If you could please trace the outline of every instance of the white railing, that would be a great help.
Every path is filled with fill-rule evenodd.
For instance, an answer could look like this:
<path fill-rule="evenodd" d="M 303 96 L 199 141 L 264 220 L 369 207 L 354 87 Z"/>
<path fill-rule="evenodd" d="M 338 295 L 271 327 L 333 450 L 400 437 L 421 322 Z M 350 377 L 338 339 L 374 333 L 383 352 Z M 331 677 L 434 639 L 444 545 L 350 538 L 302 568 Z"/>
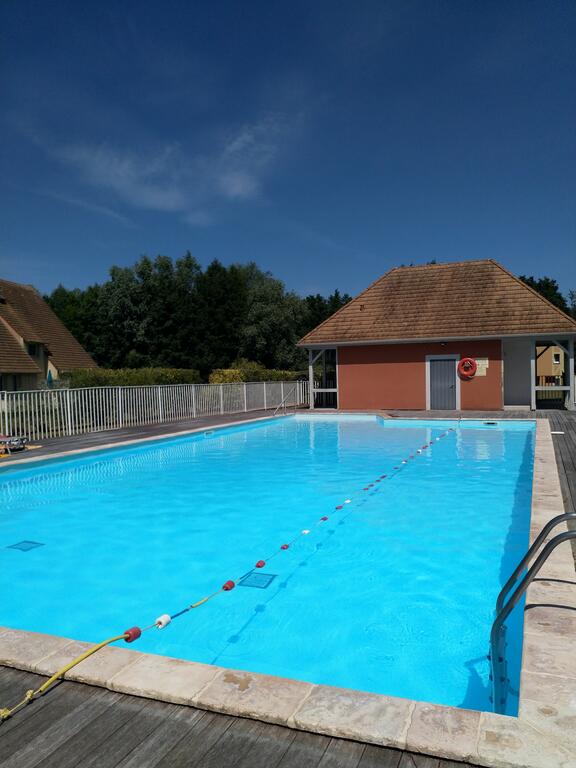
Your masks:
<path fill-rule="evenodd" d="M 221 384 L 193 384 L 41 390 L 14 392 L 0 392 L 0 434 L 21 436 L 36 440 L 144 425 L 194 419 L 200 417 L 263 410 L 273 410 L 286 399 L 286 405 L 308 405 L 308 381 L 280 381 Z"/>

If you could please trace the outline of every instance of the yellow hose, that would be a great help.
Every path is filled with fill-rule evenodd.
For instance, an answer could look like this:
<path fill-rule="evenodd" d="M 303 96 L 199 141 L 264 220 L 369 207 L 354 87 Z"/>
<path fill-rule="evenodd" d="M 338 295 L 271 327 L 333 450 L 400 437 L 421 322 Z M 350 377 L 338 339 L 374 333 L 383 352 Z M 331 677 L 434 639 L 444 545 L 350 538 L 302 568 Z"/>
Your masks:
<path fill-rule="evenodd" d="M 27 691 L 22 700 L 11 708 L 0 709 L 0 721 L 6 720 L 31 701 L 37 696 L 44 693 L 61 677 L 68 671 L 104 647 L 110 644 L 127 637 L 127 633 L 122 634 L 108 639 L 96 645 L 89 649 L 57 671 L 44 683 L 36 690 L 32 689 Z"/>

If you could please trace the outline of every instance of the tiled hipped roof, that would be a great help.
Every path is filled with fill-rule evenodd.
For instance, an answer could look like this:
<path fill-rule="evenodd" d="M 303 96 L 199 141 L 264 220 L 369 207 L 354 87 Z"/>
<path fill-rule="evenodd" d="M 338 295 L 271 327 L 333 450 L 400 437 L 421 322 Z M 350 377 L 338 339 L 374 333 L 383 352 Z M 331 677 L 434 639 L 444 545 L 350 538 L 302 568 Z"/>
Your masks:
<path fill-rule="evenodd" d="M 0 320 L 4 321 L 0 330 L 0 369 L 4 372 L 38 372 L 38 367 L 13 338 L 3 324 L 10 326 L 26 342 L 41 342 L 48 348 L 53 363 L 60 372 L 80 368 L 92 368 L 97 366 L 90 356 L 76 340 L 33 287 L 0 279 Z M 5 333 L 32 364 L 32 368 L 25 369 L 6 366 L 23 365 L 23 360 L 19 364 L 14 357 L 15 351 L 9 354 L 7 343 L 3 341 Z"/>
<path fill-rule="evenodd" d="M 564 332 L 576 333 L 576 322 L 493 260 L 474 261 L 397 268 L 388 272 L 353 300 L 309 333 L 298 343 L 303 346 L 324 343 L 456 338 L 515 335 L 556 334 Z"/>
<path fill-rule="evenodd" d="M 8 329 L 0 318 L 0 373 L 27 373 L 40 374 L 40 369 L 30 356 L 24 350 Z"/>

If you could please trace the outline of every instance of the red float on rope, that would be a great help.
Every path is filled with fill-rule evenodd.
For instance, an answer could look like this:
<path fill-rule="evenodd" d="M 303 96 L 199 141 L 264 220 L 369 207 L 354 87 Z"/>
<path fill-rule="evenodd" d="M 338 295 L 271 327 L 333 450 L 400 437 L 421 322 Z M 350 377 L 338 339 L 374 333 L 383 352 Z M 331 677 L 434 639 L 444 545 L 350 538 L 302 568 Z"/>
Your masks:
<path fill-rule="evenodd" d="M 329 519 L 328 516 L 322 516 L 320 519 L 320 521 L 327 521 Z"/>
<path fill-rule="evenodd" d="M 289 548 L 289 544 L 284 544 L 279 548 L 282 550 L 287 550 Z"/>
<path fill-rule="evenodd" d="M 256 568 L 261 568 L 265 566 L 265 564 L 266 564 L 264 560 L 259 560 L 255 565 Z"/>
<path fill-rule="evenodd" d="M 343 505 L 339 505 L 334 508 L 337 510 L 339 510 L 343 509 Z"/>
<path fill-rule="evenodd" d="M 125 642 L 129 643 L 133 642 L 139 638 L 140 638 L 142 632 L 140 628 L 135 626 L 128 629 L 124 632 L 125 636 L 124 638 Z"/>
<path fill-rule="evenodd" d="M 224 591 L 229 591 L 235 588 L 235 582 L 231 580 L 229 580 L 225 582 L 225 583 L 222 587 L 223 592 Z"/>

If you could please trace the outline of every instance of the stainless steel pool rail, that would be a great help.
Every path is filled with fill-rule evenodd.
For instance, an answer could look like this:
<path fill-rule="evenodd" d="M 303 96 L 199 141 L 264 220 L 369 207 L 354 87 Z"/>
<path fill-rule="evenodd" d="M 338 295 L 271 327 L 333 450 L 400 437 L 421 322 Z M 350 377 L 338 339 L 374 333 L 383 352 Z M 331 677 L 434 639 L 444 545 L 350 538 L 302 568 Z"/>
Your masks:
<path fill-rule="evenodd" d="M 506 687 L 508 683 L 505 646 L 506 627 L 504 623 L 514 608 L 518 604 L 548 558 L 559 545 L 570 540 L 576 540 L 576 530 L 568 530 L 557 535 L 542 546 L 549 533 L 557 526 L 570 520 L 576 521 L 576 513 L 570 512 L 556 516 L 545 525 L 500 592 L 496 604 L 496 617 L 493 623 L 490 636 L 490 661 L 494 711 L 499 714 L 504 714 L 506 703 Z M 510 597 L 506 599 L 525 567 L 529 568 Z M 529 567 L 529 565 L 539 550 L 539 554 Z"/>
<path fill-rule="evenodd" d="M 273 416 L 277 415 L 279 410 L 283 408 L 283 413 L 286 414 L 287 408 L 286 401 L 291 395 L 295 393 L 298 385 L 296 384 L 284 397 L 280 403 L 274 411 Z M 296 403 L 296 398 L 293 405 L 295 411 L 297 406 Z"/>

